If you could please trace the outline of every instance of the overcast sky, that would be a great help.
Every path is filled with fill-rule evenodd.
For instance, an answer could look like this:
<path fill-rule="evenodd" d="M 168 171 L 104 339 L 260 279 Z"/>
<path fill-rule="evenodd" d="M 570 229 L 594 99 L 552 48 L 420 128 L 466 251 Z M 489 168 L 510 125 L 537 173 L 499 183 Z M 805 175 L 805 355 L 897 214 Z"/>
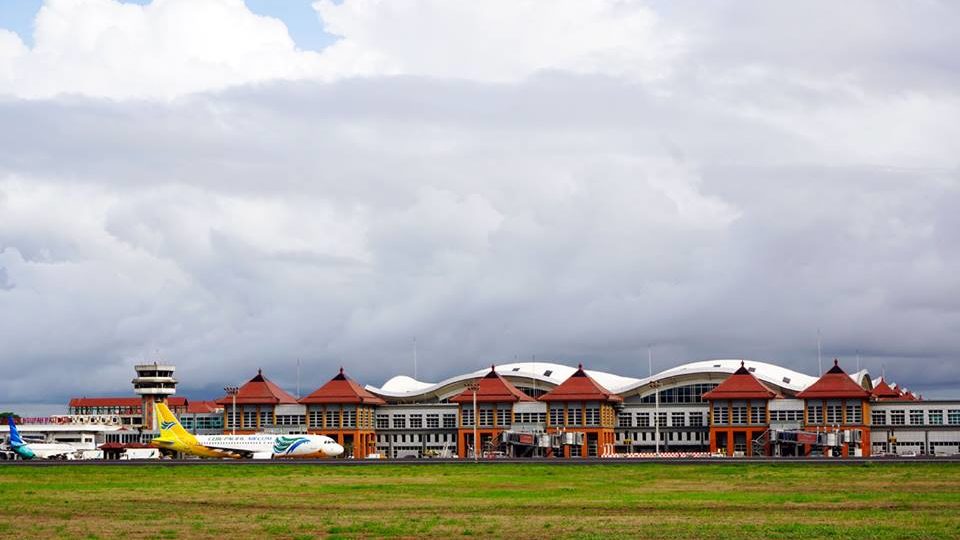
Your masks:
<path fill-rule="evenodd" d="M 129 395 L 133 363 L 160 358 L 176 365 L 183 395 L 207 398 L 254 375 L 257 369 L 293 392 L 300 357 L 304 392 L 329 379 L 341 364 L 359 381 L 377 385 L 397 374 L 412 374 L 412 339 L 418 339 L 419 379 L 436 380 L 497 362 L 535 357 L 638 377 L 647 373 L 647 345 L 652 345 L 656 370 L 704 358 L 748 358 L 816 373 L 818 328 L 825 358 L 838 357 L 850 372 L 857 364 L 928 395 L 960 395 L 960 4 L 951 1 L 697 2 L 613 0 L 343 0 L 273 2 L 230 0 L 11 0 L 0 12 L 0 403 L 60 403 L 75 395 Z"/>

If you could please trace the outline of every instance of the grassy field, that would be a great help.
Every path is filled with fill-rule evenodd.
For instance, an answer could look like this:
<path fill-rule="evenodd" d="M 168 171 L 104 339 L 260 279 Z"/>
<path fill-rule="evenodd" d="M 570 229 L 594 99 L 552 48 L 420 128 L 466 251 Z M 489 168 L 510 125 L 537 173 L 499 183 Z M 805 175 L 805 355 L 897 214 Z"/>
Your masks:
<path fill-rule="evenodd" d="M 606 537 L 707 538 L 749 537 L 766 538 L 854 537 L 859 538 L 960 538 L 960 464 L 939 464 L 869 464 L 846 466 L 791 464 L 662 465 L 644 464 L 578 466 L 445 464 L 400 466 L 158 466 L 0 467 L 0 536 L 90 538 L 293 538 L 446 537 L 583 538 Z"/>

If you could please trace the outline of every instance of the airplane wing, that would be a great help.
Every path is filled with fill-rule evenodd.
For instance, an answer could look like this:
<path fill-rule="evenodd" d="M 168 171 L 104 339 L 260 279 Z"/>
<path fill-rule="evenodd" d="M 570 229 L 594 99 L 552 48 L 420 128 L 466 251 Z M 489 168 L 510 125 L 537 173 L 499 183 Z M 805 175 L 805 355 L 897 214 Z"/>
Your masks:
<path fill-rule="evenodd" d="M 254 452 L 247 450 L 225 447 L 211 446 L 204 443 L 203 447 L 220 457 L 239 459 L 252 459 L 254 456 Z"/>

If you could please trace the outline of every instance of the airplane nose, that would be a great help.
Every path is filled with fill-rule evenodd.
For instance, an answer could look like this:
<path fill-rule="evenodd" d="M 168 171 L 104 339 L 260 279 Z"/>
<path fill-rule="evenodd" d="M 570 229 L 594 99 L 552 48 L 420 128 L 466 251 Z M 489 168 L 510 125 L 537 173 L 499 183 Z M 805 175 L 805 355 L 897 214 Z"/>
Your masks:
<path fill-rule="evenodd" d="M 329 455 L 333 457 L 338 456 L 343 453 L 344 449 L 340 444 L 335 443 L 330 445 L 330 449 L 331 453 Z"/>

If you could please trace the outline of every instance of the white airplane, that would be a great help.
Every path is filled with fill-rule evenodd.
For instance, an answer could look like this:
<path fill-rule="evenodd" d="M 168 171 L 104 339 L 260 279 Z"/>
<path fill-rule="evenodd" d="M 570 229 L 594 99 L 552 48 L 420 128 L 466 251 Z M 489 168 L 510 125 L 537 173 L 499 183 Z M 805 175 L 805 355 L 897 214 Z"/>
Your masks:
<path fill-rule="evenodd" d="M 41 459 L 72 459 L 77 450 L 76 448 L 70 445 L 61 443 L 38 443 L 34 442 L 28 443 L 23 440 L 11 415 L 8 419 L 10 435 L 8 445 L 11 451 L 22 458 L 26 460 L 38 458 Z"/>
<path fill-rule="evenodd" d="M 160 420 L 161 436 L 150 441 L 153 446 L 204 457 L 225 458 L 269 459 L 276 457 L 334 457 L 343 453 L 345 448 L 329 437 L 318 435 L 275 435 L 267 434 L 237 435 L 193 435 L 183 428 L 177 419 L 165 404 L 159 402 L 156 406 L 156 416 Z"/>

